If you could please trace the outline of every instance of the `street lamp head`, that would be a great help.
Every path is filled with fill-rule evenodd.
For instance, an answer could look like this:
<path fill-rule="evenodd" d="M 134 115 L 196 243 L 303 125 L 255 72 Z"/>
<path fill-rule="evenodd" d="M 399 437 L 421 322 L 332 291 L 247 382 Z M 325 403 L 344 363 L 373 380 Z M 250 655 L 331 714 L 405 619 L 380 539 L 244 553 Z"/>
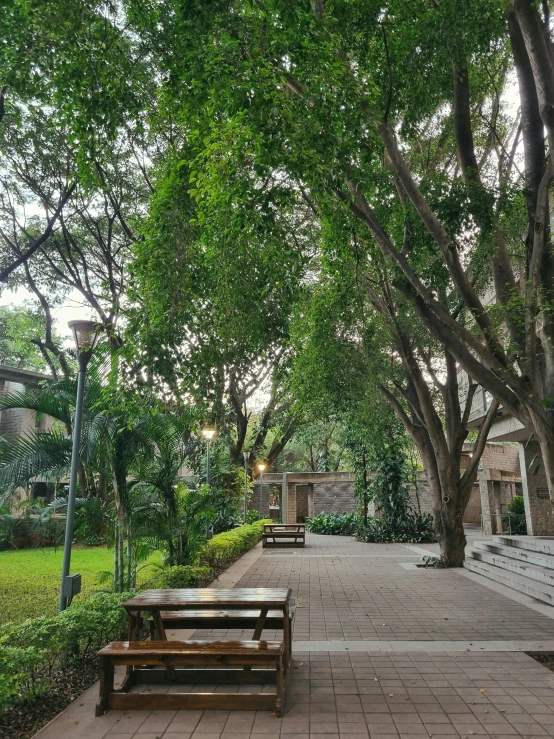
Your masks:
<path fill-rule="evenodd" d="M 97 341 L 101 324 L 93 321 L 81 320 L 74 320 L 67 323 L 72 332 L 75 343 L 80 370 L 85 370 L 92 356 L 93 351 Z"/>
<path fill-rule="evenodd" d="M 252 452 L 249 450 L 243 450 L 243 455 L 245 464 L 247 464 L 249 462 Z"/>
<path fill-rule="evenodd" d="M 263 473 L 267 466 L 265 463 L 261 462 L 257 464 L 257 469 L 258 467 L 259 472 Z"/>
<path fill-rule="evenodd" d="M 206 441 L 210 441 L 215 437 L 216 433 L 216 429 L 210 428 L 204 428 L 201 433 L 203 437 Z"/>

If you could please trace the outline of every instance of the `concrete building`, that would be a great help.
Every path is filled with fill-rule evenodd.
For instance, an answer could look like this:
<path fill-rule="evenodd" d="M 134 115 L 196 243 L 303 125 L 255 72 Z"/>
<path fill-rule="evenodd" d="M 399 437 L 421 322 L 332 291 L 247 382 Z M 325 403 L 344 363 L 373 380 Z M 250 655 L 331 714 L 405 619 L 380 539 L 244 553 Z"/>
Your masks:
<path fill-rule="evenodd" d="M 528 534 L 537 536 L 554 534 L 554 522 L 553 509 L 550 502 L 542 458 L 538 443 L 534 440 L 532 431 L 526 428 L 505 409 L 501 407 L 488 435 L 488 442 L 512 442 L 513 447 L 503 447 L 517 449 L 519 465 L 518 473 L 525 504 L 525 510 Z M 478 428 L 482 423 L 491 400 L 490 395 L 480 387 L 475 393 L 469 418 L 470 428 Z M 499 496 L 493 484 L 508 478 L 493 475 L 487 481 L 487 490 L 481 480 L 483 512 L 493 514 L 493 510 L 487 511 L 487 501 Z M 505 470 L 516 471 L 513 465 Z M 499 533 L 493 529 L 486 533 Z"/>
<path fill-rule="evenodd" d="M 7 409 L 0 411 L 0 436 L 21 436 L 32 432 L 47 431 L 51 424 L 51 420 L 46 416 L 37 419 L 34 412 L 26 409 Z M 0 365 L 0 396 L 8 393 L 23 392 L 30 387 L 38 387 L 41 382 L 52 381 L 52 376 L 32 371 Z M 19 501 L 33 494 L 37 496 L 45 493 L 46 483 L 42 482 L 36 482 L 31 491 L 20 489 L 17 496 Z"/>

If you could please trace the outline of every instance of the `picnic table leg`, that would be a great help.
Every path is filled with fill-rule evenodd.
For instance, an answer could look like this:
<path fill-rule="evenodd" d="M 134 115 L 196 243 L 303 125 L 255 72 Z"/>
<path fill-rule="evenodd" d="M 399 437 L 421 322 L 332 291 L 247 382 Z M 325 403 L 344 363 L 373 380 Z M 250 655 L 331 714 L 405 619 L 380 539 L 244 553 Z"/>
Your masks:
<path fill-rule="evenodd" d="M 154 624 L 154 635 L 157 640 L 166 641 L 167 637 L 161 616 L 160 612 L 157 610 L 152 610 L 152 616 Z M 174 681 L 176 677 L 175 672 L 175 667 L 167 665 L 166 669 L 167 675 L 169 680 Z"/>
<path fill-rule="evenodd" d="M 167 637 L 161 616 L 159 611 L 152 611 L 152 615 L 154 626 L 154 635 L 157 640 L 167 640 Z"/>
<path fill-rule="evenodd" d="M 135 641 L 140 639 L 140 633 L 143 621 L 141 612 L 129 612 L 128 625 L 128 641 Z M 132 679 L 131 676 L 133 668 L 129 664 L 126 668 L 126 674 L 125 683 Z"/>
<path fill-rule="evenodd" d="M 258 618 L 254 632 L 253 636 L 253 640 L 259 640 L 263 631 L 268 611 L 268 607 L 263 607 L 260 611 L 260 615 Z"/>
<path fill-rule="evenodd" d="M 259 640 L 263 631 L 268 611 L 268 607 L 264 607 L 266 608 L 261 608 L 260 612 L 253 635 L 252 640 Z M 251 666 L 249 665 L 244 666 L 244 671 L 251 671 Z"/>

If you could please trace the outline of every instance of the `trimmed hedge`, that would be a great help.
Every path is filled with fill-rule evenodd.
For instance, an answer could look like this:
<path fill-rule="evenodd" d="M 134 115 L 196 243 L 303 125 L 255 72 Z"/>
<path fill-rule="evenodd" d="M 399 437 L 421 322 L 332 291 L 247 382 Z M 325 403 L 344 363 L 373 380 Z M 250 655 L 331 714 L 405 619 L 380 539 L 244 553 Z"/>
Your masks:
<path fill-rule="evenodd" d="M 219 568 L 223 565 L 228 564 L 257 544 L 261 540 L 264 524 L 273 522 L 270 520 L 261 520 L 253 523 L 241 526 L 229 531 L 224 532 L 215 536 L 207 543 L 203 554 L 201 560 L 210 566 Z"/>
<path fill-rule="evenodd" d="M 196 587 L 201 587 L 209 584 L 214 577 L 212 568 L 205 566 L 184 565 L 180 566 L 165 567 L 148 582 L 148 588 L 159 589 L 174 589 Z"/>

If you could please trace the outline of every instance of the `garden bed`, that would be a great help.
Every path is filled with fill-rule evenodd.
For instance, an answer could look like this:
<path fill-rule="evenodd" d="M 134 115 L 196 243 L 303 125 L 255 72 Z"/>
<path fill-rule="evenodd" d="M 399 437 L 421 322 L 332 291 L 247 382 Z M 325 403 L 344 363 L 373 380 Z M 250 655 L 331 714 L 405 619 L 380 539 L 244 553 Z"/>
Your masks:
<path fill-rule="evenodd" d="M 18 703 L 0 714 L 0 736 L 4 739 L 28 739 L 42 727 L 55 717 L 98 680 L 99 670 L 98 661 L 94 656 L 89 659 L 84 660 L 77 665 L 67 665 L 52 672 L 49 679 L 50 687 L 47 693 L 37 696 L 33 699 Z"/>

